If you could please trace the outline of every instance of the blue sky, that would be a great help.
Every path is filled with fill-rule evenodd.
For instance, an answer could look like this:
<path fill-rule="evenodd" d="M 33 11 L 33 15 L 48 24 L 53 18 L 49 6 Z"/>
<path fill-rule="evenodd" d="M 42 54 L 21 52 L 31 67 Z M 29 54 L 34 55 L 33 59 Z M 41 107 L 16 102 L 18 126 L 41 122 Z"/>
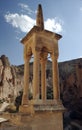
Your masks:
<path fill-rule="evenodd" d="M 36 11 L 39 3 L 40 4 L 43 5 L 42 6 L 44 18 L 45 28 L 53 32 L 55 32 L 60 34 L 63 36 L 61 40 L 59 42 L 59 57 L 58 61 L 61 62 L 61 61 L 65 61 L 73 59 L 82 58 L 82 0 L 0 0 L 0 56 L 4 54 L 9 58 L 11 64 L 15 65 L 19 65 L 24 63 L 23 56 L 23 45 L 19 42 L 35 24 L 36 16 Z"/>

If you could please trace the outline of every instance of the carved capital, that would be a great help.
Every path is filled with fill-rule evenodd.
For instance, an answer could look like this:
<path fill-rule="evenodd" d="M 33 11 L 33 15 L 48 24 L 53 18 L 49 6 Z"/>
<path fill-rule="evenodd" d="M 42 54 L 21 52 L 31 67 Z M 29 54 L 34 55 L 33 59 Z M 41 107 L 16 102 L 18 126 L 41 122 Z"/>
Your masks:
<path fill-rule="evenodd" d="M 47 57 L 43 58 L 41 56 L 40 61 L 40 63 L 46 63 L 47 61 Z"/>
<path fill-rule="evenodd" d="M 30 56 L 26 54 L 26 56 L 24 53 L 24 61 L 29 61 L 31 57 L 32 56 Z"/>
<path fill-rule="evenodd" d="M 40 61 L 47 61 L 48 52 L 41 51 L 40 56 Z"/>
<path fill-rule="evenodd" d="M 52 55 L 50 55 L 52 60 L 57 60 L 58 59 L 58 55 L 50 54 Z"/>

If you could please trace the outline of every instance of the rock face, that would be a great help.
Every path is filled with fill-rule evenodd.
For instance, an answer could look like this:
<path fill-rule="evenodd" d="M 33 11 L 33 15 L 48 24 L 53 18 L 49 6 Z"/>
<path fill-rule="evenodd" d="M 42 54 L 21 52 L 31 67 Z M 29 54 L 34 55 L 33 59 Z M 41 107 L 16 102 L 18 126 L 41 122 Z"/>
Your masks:
<path fill-rule="evenodd" d="M 70 125 L 72 120 L 75 120 L 82 121 L 82 58 L 74 60 L 59 63 L 58 65 L 59 69 L 59 78 L 60 96 L 64 106 L 69 110 L 64 113 L 64 129 L 68 129 L 68 127 L 72 127 Z M 10 65 L 8 58 L 4 55 L 0 57 L 0 98 L 4 98 L 9 97 L 11 96 L 13 100 L 11 100 L 15 103 L 16 100 L 14 100 L 19 98 L 17 97 L 20 97 L 18 101 L 17 102 L 18 105 L 20 100 L 21 102 L 21 98 L 19 94 L 19 91 L 22 91 L 24 84 L 23 78 L 24 76 L 24 65 L 16 66 Z M 52 90 L 52 62 L 50 61 L 47 62 L 46 75 L 46 81 L 47 93 L 47 97 L 48 99 L 53 98 Z M 31 61 L 30 65 L 30 69 L 29 86 L 29 99 L 33 98 L 32 97 L 33 87 L 32 89 L 33 73 L 33 64 Z M 40 75 L 41 77 L 41 72 Z M 71 121 L 70 119 L 71 117 Z M 40 85 L 41 87 L 41 84 Z M 41 89 L 40 90 L 41 92 Z"/>
<path fill-rule="evenodd" d="M 60 78 L 59 76 L 60 82 L 60 86 L 61 98 L 63 101 L 66 107 L 70 107 L 68 108 L 73 107 L 71 108 L 75 107 L 76 102 L 82 98 L 82 59 L 79 59 L 70 61 L 67 62 L 59 63 L 59 74 Z"/>
<path fill-rule="evenodd" d="M 23 75 L 22 73 L 22 76 L 19 72 L 20 66 L 19 68 L 15 66 L 10 65 L 10 63 L 8 59 L 5 55 L 2 55 L 0 58 L 0 97 L 4 97 L 5 98 L 9 96 L 10 94 L 13 98 L 13 99 L 17 96 L 19 91 L 21 90 L 23 85 L 22 86 L 23 82 L 23 77 L 22 79 Z"/>
<path fill-rule="evenodd" d="M 82 58 L 78 59 L 65 62 L 62 62 L 58 64 L 59 68 L 59 72 L 60 92 L 60 96 L 62 100 L 65 107 L 75 109 L 76 105 L 82 98 Z M 23 89 L 23 84 L 24 69 L 24 65 L 16 66 L 14 66 L 10 65 L 8 58 L 4 55 L 0 57 L 0 97 L 8 97 L 8 95 L 12 95 L 14 99 L 19 94 L 17 93 Z M 51 61 L 48 61 L 47 66 L 46 72 L 47 84 L 47 98 L 53 98 L 52 91 L 52 65 Z M 32 88 L 33 72 L 32 74 L 33 68 L 33 63 L 30 63 L 30 70 L 29 87 L 29 95 L 31 99 L 32 93 Z M 80 107 L 80 104 L 79 105 Z"/>
<path fill-rule="evenodd" d="M 10 66 L 10 61 L 9 63 L 8 57 L 7 57 L 4 55 L 2 55 L 0 59 L 1 59 L 3 65 L 6 66 Z"/>

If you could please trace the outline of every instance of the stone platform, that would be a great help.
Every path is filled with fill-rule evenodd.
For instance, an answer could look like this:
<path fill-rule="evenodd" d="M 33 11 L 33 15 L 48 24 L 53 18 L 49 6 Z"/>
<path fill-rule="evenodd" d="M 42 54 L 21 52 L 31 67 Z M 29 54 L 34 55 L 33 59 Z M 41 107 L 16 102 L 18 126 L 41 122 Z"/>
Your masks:
<path fill-rule="evenodd" d="M 8 124 L 12 124 L 12 128 L 14 127 L 20 129 L 18 130 L 23 130 L 23 129 L 25 130 L 24 128 L 26 128 L 26 130 L 58 130 L 63 130 L 62 120 L 62 116 L 61 112 L 56 113 L 58 112 L 54 113 L 38 113 L 35 115 L 30 115 L 18 113 L 16 114 L 7 114 L 3 116 L 7 118 L 7 117 L 11 118 L 8 120 L 10 120 L 7 124 L 8 126 Z M 3 123 L 2 127 L 6 126 L 6 124 L 4 124 Z"/>
<path fill-rule="evenodd" d="M 30 103 L 30 105 L 24 105 L 20 107 L 20 110 L 22 110 L 18 113 L 6 113 L 2 114 L 3 117 L 9 119 L 9 121 L 13 123 L 16 126 L 20 128 L 27 128 L 27 130 L 63 130 L 63 113 L 65 110 L 62 104 L 60 103 L 62 102 L 57 103 L 53 101 L 46 101 L 46 104 L 44 101 L 44 104 L 41 100 L 39 101 L 37 103 L 37 100 L 34 104 L 31 104 L 32 103 L 34 102 L 33 101 L 31 102 Z M 24 129 L 20 129 L 18 130 L 22 130 Z"/>
<path fill-rule="evenodd" d="M 33 101 L 29 102 L 29 105 L 24 105 L 20 107 L 21 120 L 23 123 L 23 121 L 27 123 L 29 127 L 30 126 L 32 129 L 33 130 L 63 130 L 63 113 L 65 110 L 65 109 L 62 104 L 61 101 L 48 100 L 45 102 L 44 100 L 44 102 L 41 100 L 37 100 L 39 101 Z M 26 115 L 27 112 L 27 117 Z"/>

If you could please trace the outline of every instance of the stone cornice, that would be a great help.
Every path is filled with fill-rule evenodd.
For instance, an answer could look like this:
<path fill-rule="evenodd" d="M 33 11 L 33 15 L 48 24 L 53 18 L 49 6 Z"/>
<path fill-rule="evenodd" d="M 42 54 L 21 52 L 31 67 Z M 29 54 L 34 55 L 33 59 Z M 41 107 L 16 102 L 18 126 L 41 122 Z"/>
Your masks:
<path fill-rule="evenodd" d="M 31 38 L 33 34 L 36 33 L 40 34 L 41 36 L 41 34 L 46 36 L 49 37 L 54 38 L 52 39 L 56 38 L 58 40 L 63 37 L 61 35 L 47 30 L 43 30 L 39 27 L 38 26 L 34 26 L 26 35 L 21 41 L 21 43 L 25 44 L 25 40 L 26 41 L 30 39 L 30 36 Z"/>

